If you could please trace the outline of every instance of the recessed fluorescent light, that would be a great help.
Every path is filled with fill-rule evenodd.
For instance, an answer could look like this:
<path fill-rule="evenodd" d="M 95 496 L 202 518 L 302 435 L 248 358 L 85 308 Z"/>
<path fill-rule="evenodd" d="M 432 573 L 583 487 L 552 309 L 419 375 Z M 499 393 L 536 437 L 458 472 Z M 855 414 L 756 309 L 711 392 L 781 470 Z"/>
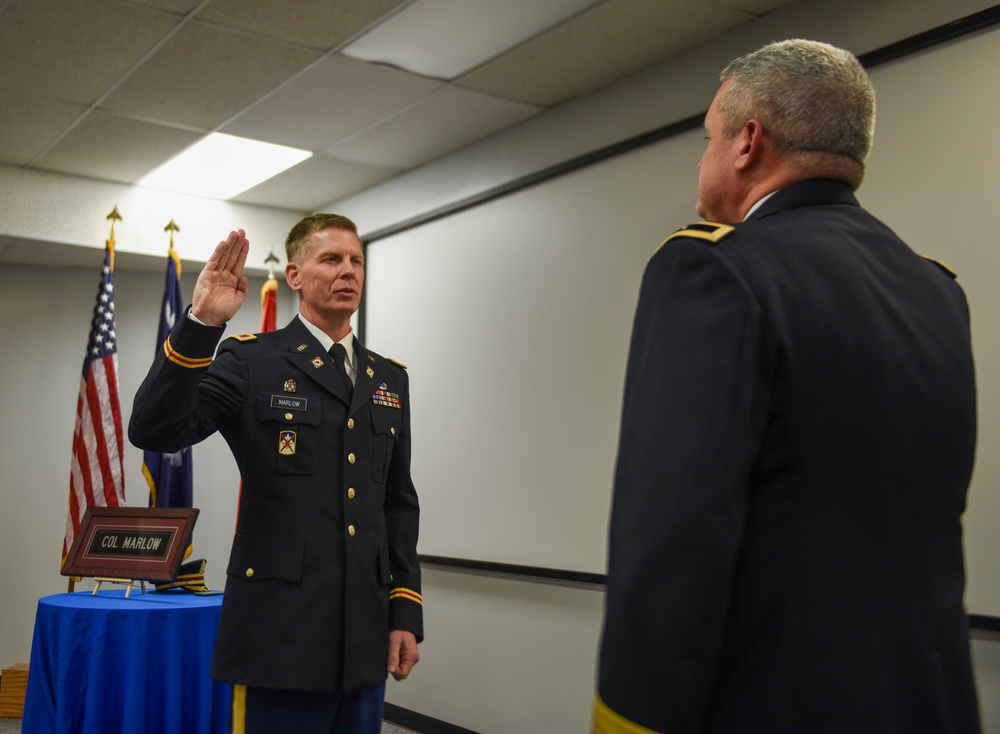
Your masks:
<path fill-rule="evenodd" d="M 309 151 L 218 133 L 213 132 L 142 179 L 137 185 L 205 197 L 227 199 L 247 190 L 310 157 L 313 153 Z"/>
<path fill-rule="evenodd" d="M 421 75 L 449 80 L 594 7 L 602 0 L 478 0 L 417 0 L 340 51 L 344 55 L 371 62 L 390 64 Z M 455 28 L 462 28 L 461 33 L 455 33 Z"/>

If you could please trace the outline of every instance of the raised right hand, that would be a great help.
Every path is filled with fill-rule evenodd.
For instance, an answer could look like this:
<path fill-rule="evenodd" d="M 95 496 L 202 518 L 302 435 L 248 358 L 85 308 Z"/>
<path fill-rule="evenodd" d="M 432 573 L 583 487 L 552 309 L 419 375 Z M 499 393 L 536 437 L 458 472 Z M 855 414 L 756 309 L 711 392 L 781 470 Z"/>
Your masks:
<path fill-rule="evenodd" d="M 204 324 L 211 326 L 222 326 L 233 317 L 242 305 L 248 293 L 248 282 L 243 272 L 249 248 L 249 243 L 242 229 L 230 233 L 226 240 L 220 242 L 198 277 L 193 293 L 191 313 Z"/>

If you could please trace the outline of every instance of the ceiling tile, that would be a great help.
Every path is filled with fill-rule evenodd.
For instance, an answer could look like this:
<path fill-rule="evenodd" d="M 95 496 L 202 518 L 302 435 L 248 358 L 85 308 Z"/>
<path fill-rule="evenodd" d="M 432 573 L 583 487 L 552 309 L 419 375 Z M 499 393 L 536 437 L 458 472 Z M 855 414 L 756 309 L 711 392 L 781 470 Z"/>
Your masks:
<path fill-rule="evenodd" d="M 743 11 L 758 17 L 762 17 L 785 5 L 789 5 L 789 0 L 725 0 L 723 4 L 735 9 Z"/>
<path fill-rule="evenodd" d="M 330 152 L 342 158 L 377 165 L 388 165 L 409 168 L 431 160 L 522 121 L 543 111 L 541 107 L 506 100 L 463 89 L 448 87 L 423 100 L 400 114 L 333 148 Z"/>
<path fill-rule="evenodd" d="M 254 102 L 262 96 L 320 57 L 318 53 L 195 23 L 188 23 L 113 93 L 103 105 L 109 109 L 132 115 L 205 129 L 213 129 Z"/>
<path fill-rule="evenodd" d="M 65 128 L 71 124 L 85 112 L 84 108 L 31 95 L 25 95 L 0 89 L 0 162 L 16 165 L 28 164 L 58 138 Z"/>
<path fill-rule="evenodd" d="M 198 13 L 198 19 L 274 39 L 323 51 L 329 51 L 371 26 L 388 13 L 405 4 L 408 0 L 366 0 L 362 2 L 332 2 L 328 0 L 297 0 L 291 3 L 286 0 L 214 0 Z"/>
<path fill-rule="evenodd" d="M 79 0 L 75 2 L 60 0 L 13 0 L 0 15 L 0 87 L 37 94 L 60 100 L 90 105 L 100 97 L 177 25 L 177 20 L 158 13 L 104 0 Z"/>
<path fill-rule="evenodd" d="M 355 133 L 361 131 L 444 86 L 441 82 L 400 71 L 338 56 L 331 56 L 303 73 L 266 99 L 225 126 L 221 131 L 232 134 L 316 151 L 324 149 Z"/>
<path fill-rule="evenodd" d="M 203 1 L 201 0 L 131 0 L 132 3 L 159 10 L 181 16 L 186 16 Z"/>
<path fill-rule="evenodd" d="M 466 0 L 418 0 L 344 49 L 345 55 L 374 62 L 387 63 L 417 73 L 437 78 L 452 79 L 594 5 L 601 0 Z"/>
<path fill-rule="evenodd" d="M 695 47 L 725 30 L 750 21 L 746 13 L 695 0 L 609 0 L 592 10 L 514 50 L 458 81 L 461 86 L 508 98 L 546 106 L 551 106 L 595 90 L 625 75 L 634 73 L 664 59 Z"/>
<path fill-rule="evenodd" d="M 401 171 L 397 168 L 379 167 L 344 161 L 321 155 L 317 155 L 239 195 L 233 201 L 279 207 L 302 212 L 314 212 L 324 205 L 358 192 L 390 178 Z"/>
<path fill-rule="evenodd" d="M 34 163 L 36 168 L 125 183 L 134 183 L 161 164 L 204 136 L 200 133 L 123 118 L 94 111 L 88 115 L 48 152 Z"/>

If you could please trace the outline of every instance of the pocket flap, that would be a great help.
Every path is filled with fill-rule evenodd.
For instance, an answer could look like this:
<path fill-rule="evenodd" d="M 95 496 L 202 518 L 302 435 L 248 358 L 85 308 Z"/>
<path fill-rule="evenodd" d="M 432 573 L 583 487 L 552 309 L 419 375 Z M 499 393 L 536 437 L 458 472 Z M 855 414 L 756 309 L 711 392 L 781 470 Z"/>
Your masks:
<path fill-rule="evenodd" d="M 396 439 L 400 431 L 401 419 L 401 413 L 399 409 L 385 408 L 374 408 L 372 411 L 372 426 L 374 434 L 386 435 L 392 439 Z"/>
<path fill-rule="evenodd" d="M 269 579 L 277 579 L 293 582 L 300 581 L 302 574 L 304 551 L 303 543 L 297 539 L 254 535 L 240 535 L 235 538 L 227 570 L 228 575 L 240 577 L 248 581 L 257 581 Z"/>
<path fill-rule="evenodd" d="M 303 398 L 267 393 L 259 393 L 256 408 L 256 416 L 258 421 L 276 421 L 283 424 L 302 424 L 315 426 L 320 424 L 322 403 L 316 398 Z"/>

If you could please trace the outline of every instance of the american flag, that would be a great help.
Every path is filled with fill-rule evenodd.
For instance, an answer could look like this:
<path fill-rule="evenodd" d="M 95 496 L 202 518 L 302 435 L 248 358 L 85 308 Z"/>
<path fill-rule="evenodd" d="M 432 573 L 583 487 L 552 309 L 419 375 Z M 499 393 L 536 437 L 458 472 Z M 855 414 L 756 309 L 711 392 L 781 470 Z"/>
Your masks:
<path fill-rule="evenodd" d="M 64 563 L 87 506 L 124 507 L 123 436 L 117 372 L 117 348 L 114 313 L 113 284 L 114 250 L 115 239 L 107 239 L 103 271 L 94 311 L 85 359 L 83 363 L 73 439 L 69 499 L 69 509 L 62 555 Z"/>
<path fill-rule="evenodd" d="M 188 447 L 174 453 L 144 452 L 142 471 L 150 489 L 149 506 L 163 508 L 178 507 L 191 508 L 193 500 L 193 462 L 192 449 Z M 180 283 L 181 265 L 179 255 L 172 246 L 168 250 L 167 267 L 164 294 L 155 348 L 156 353 L 160 350 L 184 309 Z"/>

